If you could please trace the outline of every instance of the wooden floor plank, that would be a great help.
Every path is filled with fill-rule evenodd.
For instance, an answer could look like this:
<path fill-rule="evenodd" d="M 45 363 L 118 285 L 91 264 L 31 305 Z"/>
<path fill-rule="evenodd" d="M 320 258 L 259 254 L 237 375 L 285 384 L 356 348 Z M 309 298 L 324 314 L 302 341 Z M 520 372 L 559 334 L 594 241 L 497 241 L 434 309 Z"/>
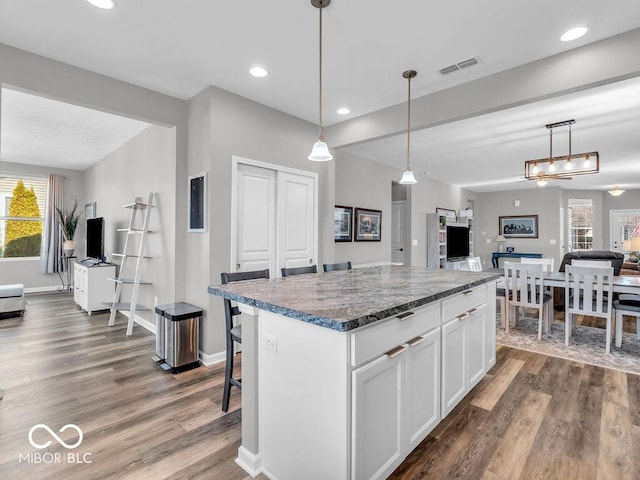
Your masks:
<path fill-rule="evenodd" d="M 628 409 L 618 404 L 603 400 L 602 409 L 600 434 L 600 446 L 597 467 L 597 478 L 602 480 L 615 479 L 633 479 L 637 478 L 635 470 L 635 457 L 638 452 L 633 450 L 632 432 Z"/>
<path fill-rule="evenodd" d="M 481 392 L 475 395 L 471 403 L 476 406 L 488 410 L 492 410 L 500 398 L 524 365 L 524 361 L 513 359 L 508 359 L 498 371 L 494 374 L 492 379 L 488 382 Z"/>
<path fill-rule="evenodd" d="M 551 399 L 550 395 L 535 391 L 530 391 L 518 413 L 497 448 L 486 469 L 504 479 L 518 479 L 522 472 L 545 414 Z"/>

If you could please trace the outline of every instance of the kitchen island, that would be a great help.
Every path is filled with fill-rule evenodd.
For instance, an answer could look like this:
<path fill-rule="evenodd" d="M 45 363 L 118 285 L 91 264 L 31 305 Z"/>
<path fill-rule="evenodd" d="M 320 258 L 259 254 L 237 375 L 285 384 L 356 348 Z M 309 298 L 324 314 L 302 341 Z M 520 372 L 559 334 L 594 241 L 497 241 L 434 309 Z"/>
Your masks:
<path fill-rule="evenodd" d="M 209 293 L 237 301 L 242 315 L 242 442 L 236 461 L 252 476 L 262 473 L 273 480 L 306 479 L 361 479 L 386 478 L 402 461 L 481 379 L 495 362 L 495 283 L 498 273 L 433 270 L 410 267 L 384 266 L 266 280 L 254 280 L 209 287 Z"/>

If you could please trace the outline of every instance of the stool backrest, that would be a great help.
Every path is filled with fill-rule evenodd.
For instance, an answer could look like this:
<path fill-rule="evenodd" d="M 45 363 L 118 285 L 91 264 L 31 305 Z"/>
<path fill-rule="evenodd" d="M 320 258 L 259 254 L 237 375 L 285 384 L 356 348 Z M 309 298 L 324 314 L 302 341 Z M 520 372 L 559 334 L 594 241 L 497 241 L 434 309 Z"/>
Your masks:
<path fill-rule="evenodd" d="M 296 275 L 306 274 L 313 273 L 317 273 L 317 268 L 316 264 L 311 266 L 300 267 L 288 268 L 281 268 L 282 277 L 286 277 Z"/>
<path fill-rule="evenodd" d="M 347 262 L 331 264 L 323 264 L 323 269 L 325 273 L 328 272 L 338 270 L 351 270 L 352 266 L 351 261 L 347 261 Z"/>

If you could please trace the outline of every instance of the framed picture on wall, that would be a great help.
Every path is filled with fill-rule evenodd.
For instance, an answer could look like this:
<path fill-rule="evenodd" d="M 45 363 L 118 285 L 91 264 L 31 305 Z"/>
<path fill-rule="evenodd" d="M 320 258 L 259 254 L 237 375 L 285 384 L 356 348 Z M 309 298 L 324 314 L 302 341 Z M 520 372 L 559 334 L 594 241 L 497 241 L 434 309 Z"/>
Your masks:
<path fill-rule="evenodd" d="M 447 217 L 446 218 L 448 223 L 456 223 L 457 221 L 457 217 L 456 210 L 438 207 L 436 209 L 436 213 L 437 213 L 441 216 Z"/>
<path fill-rule="evenodd" d="M 96 217 L 96 202 L 93 202 L 85 204 L 85 216 L 86 220 L 92 219 Z"/>
<path fill-rule="evenodd" d="M 334 238 L 335 242 L 351 242 L 353 237 L 352 227 L 353 223 L 353 207 L 340 206 L 336 205 L 334 211 Z"/>
<path fill-rule="evenodd" d="M 355 228 L 355 241 L 381 241 L 381 220 L 382 212 L 378 210 L 355 208 L 355 218 L 354 222 Z"/>
<path fill-rule="evenodd" d="M 207 232 L 207 173 L 206 172 L 188 177 L 188 232 Z"/>
<path fill-rule="evenodd" d="M 499 233 L 506 238 L 538 238 L 538 215 L 523 215 L 519 216 L 499 216 Z"/>

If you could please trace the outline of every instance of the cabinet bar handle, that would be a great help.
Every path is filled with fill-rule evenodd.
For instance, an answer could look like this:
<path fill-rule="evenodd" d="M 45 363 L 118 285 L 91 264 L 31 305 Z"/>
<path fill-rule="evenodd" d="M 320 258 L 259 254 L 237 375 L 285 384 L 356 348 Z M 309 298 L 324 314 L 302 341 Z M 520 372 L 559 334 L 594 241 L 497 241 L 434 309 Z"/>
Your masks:
<path fill-rule="evenodd" d="M 405 320 L 414 316 L 415 316 L 415 312 L 409 311 L 408 311 L 401 314 L 396 317 L 397 318 L 401 320 Z"/>
<path fill-rule="evenodd" d="M 469 295 L 473 293 L 473 290 L 469 290 L 462 293 L 465 295 Z"/>
<path fill-rule="evenodd" d="M 418 336 L 408 342 L 408 344 L 412 347 L 417 345 L 423 342 L 424 341 L 424 337 L 422 336 Z"/>
<path fill-rule="evenodd" d="M 471 315 L 475 314 L 478 310 L 478 308 L 474 308 L 468 312 Z"/>
<path fill-rule="evenodd" d="M 465 313 L 457 317 L 459 321 L 460 320 L 464 320 L 470 316 L 470 314 L 469 312 L 465 312 Z"/>
<path fill-rule="evenodd" d="M 399 355 L 406 350 L 407 347 L 403 346 L 399 346 L 385 353 L 385 355 L 389 358 L 393 358 Z"/>

